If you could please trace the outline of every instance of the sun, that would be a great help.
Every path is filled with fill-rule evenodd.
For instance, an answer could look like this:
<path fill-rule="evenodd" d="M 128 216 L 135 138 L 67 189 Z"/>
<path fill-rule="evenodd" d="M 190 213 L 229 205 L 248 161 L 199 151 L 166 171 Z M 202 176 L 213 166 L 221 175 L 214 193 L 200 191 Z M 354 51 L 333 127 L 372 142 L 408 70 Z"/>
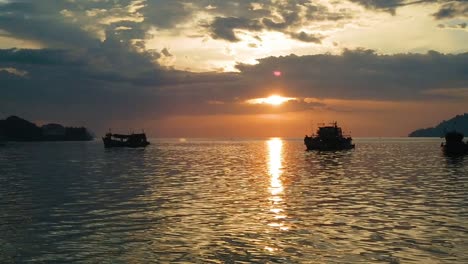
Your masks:
<path fill-rule="evenodd" d="M 271 95 L 271 96 L 263 98 L 255 98 L 244 101 L 249 104 L 268 104 L 274 106 L 278 106 L 284 103 L 289 101 L 293 101 L 297 100 L 297 98 L 291 97 L 285 97 L 278 95 Z"/>
<path fill-rule="evenodd" d="M 291 98 L 284 97 L 277 95 L 272 95 L 264 99 L 264 103 L 265 103 L 273 105 L 280 105 L 285 102 L 291 100 Z"/>

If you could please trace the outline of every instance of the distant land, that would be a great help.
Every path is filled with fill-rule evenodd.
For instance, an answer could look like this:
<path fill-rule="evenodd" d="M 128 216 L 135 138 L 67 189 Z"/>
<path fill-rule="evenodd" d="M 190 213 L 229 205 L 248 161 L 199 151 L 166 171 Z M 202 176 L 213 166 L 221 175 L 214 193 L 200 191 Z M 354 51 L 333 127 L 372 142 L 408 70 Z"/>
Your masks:
<path fill-rule="evenodd" d="M 0 120 L 0 139 L 8 141 L 88 141 L 93 139 L 92 134 L 84 127 L 65 127 L 59 124 L 47 124 L 40 127 L 31 122 L 16 116 L 10 116 L 4 120 Z"/>
<path fill-rule="evenodd" d="M 462 115 L 458 115 L 451 119 L 446 121 L 445 120 L 440 123 L 435 127 L 425 128 L 416 130 L 412 132 L 407 136 L 412 137 L 439 137 L 444 136 L 446 132 L 453 131 L 461 132 L 466 136 L 468 136 L 468 112 Z"/>

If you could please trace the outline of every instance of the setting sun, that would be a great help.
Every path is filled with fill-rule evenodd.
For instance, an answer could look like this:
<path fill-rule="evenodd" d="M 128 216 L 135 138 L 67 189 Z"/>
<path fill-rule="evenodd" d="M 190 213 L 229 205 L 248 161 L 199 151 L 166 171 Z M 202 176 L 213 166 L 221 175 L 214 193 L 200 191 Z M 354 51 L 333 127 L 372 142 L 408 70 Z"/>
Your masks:
<path fill-rule="evenodd" d="M 265 99 L 265 103 L 266 103 L 274 105 L 279 105 L 283 103 L 284 102 L 289 100 L 290 99 L 286 98 L 276 95 L 273 95 Z"/>
<path fill-rule="evenodd" d="M 288 97 L 284 97 L 277 95 L 271 95 L 271 96 L 264 98 L 257 98 L 248 100 L 245 102 L 252 104 L 268 104 L 276 106 L 288 101 L 296 100 L 296 98 Z"/>

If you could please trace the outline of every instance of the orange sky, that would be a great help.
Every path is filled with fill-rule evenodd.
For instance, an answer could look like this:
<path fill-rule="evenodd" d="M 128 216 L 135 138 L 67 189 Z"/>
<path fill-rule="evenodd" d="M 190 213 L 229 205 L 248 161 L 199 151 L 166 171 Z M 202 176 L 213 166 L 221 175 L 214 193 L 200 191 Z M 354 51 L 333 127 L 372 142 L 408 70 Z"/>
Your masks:
<path fill-rule="evenodd" d="M 272 114 L 242 115 L 211 115 L 189 116 L 178 116 L 149 121 L 145 127 L 156 137 L 301 137 L 316 129 L 317 123 L 328 123 L 337 120 L 346 133 L 350 132 L 353 137 L 381 137 L 406 136 L 413 130 L 437 125 L 440 121 L 449 119 L 467 110 L 465 102 L 440 103 L 432 102 L 429 108 L 425 102 L 391 102 L 332 100 L 338 111 L 323 109 L 319 109 L 307 111 Z M 126 121 L 121 125 L 125 127 Z"/>

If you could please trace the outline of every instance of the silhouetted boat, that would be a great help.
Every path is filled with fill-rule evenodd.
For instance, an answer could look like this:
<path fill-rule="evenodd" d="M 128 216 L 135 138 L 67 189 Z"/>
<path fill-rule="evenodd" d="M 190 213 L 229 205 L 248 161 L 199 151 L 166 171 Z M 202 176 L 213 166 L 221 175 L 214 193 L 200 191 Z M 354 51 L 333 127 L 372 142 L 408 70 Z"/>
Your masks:
<path fill-rule="evenodd" d="M 441 146 L 443 150 L 446 155 L 461 155 L 468 154 L 468 143 L 463 142 L 464 135 L 461 133 L 454 131 L 453 131 L 445 133 L 445 138 L 446 142 L 441 144 Z"/>
<path fill-rule="evenodd" d="M 352 138 L 349 136 L 343 136 L 341 128 L 337 126 L 336 121 L 329 126 L 325 126 L 319 127 L 315 135 L 308 136 L 306 135 L 304 139 L 304 143 L 308 150 L 320 150 L 324 151 L 343 150 L 352 149 L 356 146 L 352 142 Z"/>
<path fill-rule="evenodd" d="M 105 137 L 102 138 L 104 143 L 105 148 L 118 147 L 129 147 L 134 148 L 141 147 L 145 147 L 150 144 L 147 140 L 145 133 L 135 134 L 133 133 L 129 135 L 117 134 L 107 133 Z"/>

